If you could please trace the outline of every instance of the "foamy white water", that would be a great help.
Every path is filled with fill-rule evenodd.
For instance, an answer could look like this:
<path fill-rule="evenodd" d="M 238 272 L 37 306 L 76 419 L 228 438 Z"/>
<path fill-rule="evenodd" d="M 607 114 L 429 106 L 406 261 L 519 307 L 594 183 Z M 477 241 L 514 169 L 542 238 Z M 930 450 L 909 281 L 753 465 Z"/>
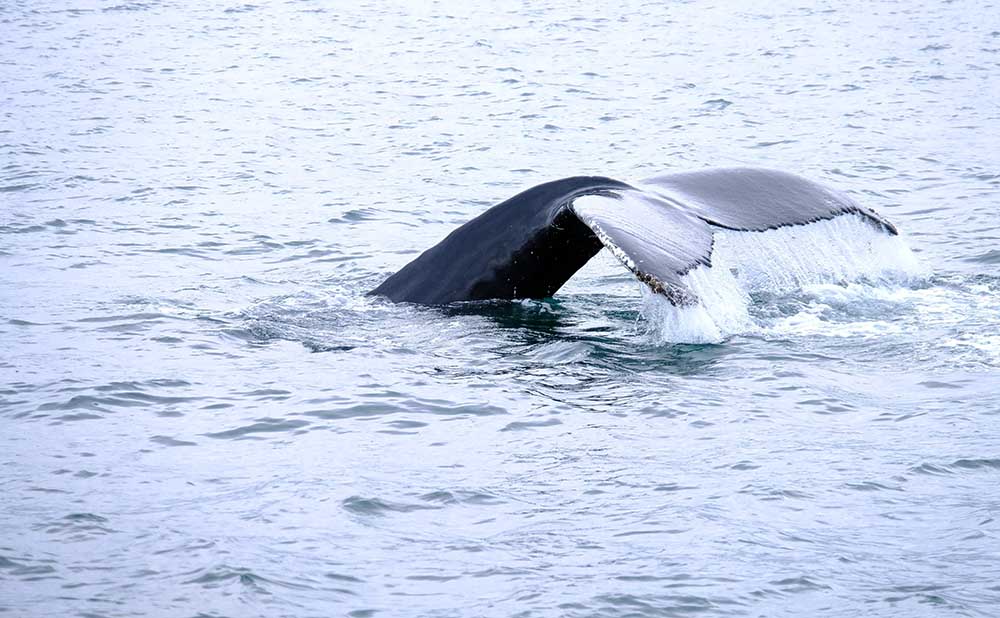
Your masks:
<path fill-rule="evenodd" d="M 752 294 L 779 295 L 810 286 L 842 286 L 855 282 L 863 282 L 878 289 L 910 285 L 927 277 L 929 273 L 913 253 L 902 236 L 890 236 L 859 215 L 849 214 L 806 225 L 788 226 L 761 232 L 740 232 L 721 230 L 715 233 L 711 267 L 699 265 L 682 278 L 699 300 L 695 306 L 676 307 L 643 285 L 642 315 L 648 323 L 651 338 L 660 343 L 718 343 L 734 335 L 758 333 L 764 325 L 751 317 Z"/>

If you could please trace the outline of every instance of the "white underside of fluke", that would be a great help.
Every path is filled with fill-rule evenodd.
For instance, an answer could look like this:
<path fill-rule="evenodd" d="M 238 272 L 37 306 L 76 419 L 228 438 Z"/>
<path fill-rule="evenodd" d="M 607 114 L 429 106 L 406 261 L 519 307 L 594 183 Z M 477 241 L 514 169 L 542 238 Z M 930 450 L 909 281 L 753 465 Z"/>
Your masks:
<path fill-rule="evenodd" d="M 927 273 L 901 236 L 889 236 L 858 214 L 845 214 L 834 218 L 804 225 L 788 226 L 760 232 L 715 231 L 711 257 L 712 267 L 698 266 L 681 277 L 682 281 L 697 298 L 697 302 L 688 306 L 676 306 L 643 284 L 643 303 L 641 312 L 648 325 L 651 337 L 662 343 L 718 343 L 733 335 L 753 333 L 757 328 L 750 314 L 751 294 L 762 293 L 783 294 L 811 285 L 826 284 L 844 285 L 858 280 L 875 285 L 905 284 L 924 277 Z"/>

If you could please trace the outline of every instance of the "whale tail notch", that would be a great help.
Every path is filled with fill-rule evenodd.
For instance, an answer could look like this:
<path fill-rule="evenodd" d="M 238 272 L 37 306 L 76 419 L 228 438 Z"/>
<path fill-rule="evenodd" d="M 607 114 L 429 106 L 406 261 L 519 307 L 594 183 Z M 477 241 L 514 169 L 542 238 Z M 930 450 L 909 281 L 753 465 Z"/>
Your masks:
<path fill-rule="evenodd" d="M 828 220 L 847 214 L 859 215 L 875 229 L 890 236 L 898 233 L 891 223 L 843 194 L 792 174 L 757 168 L 723 168 L 653 177 L 634 185 L 603 177 L 572 177 L 535 186 L 493 207 L 458 228 L 370 292 L 401 303 L 440 304 L 470 300 L 544 298 L 552 296 L 577 271 L 605 246 L 643 283 L 676 306 L 697 304 L 698 298 L 685 283 L 683 276 L 698 266 L 711 267 L 715 232 L 722 230 L 758 232 Z"/>

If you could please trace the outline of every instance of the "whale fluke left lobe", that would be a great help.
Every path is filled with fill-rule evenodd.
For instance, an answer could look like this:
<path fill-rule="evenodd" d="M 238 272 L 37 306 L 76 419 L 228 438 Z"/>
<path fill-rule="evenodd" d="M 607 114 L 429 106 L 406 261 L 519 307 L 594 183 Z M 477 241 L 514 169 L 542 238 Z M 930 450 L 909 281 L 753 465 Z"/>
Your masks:
<path fill-rule="evenodd" d="M 605 177 L 571 177 L 533 187 L 495 206 L 453 231 L 442 241 L 426 251 L 371 292 L 394 301 L 427 304 L 445 304 L 458 301 L 550 297 L 603 247 L 601 241 L 568 207 L 579 196 L 630 188 L 627 184 Z"/>

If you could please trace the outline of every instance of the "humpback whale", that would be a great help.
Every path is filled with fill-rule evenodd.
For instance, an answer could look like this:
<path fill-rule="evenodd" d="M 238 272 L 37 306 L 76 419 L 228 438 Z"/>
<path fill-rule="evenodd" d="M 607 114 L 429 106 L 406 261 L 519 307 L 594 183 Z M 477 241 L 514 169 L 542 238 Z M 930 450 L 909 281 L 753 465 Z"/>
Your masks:
<path fill-rule="evenodd" d="M 890 222 L 845 194 L 791 173 L 759 168 L 712 168 L 698 171 L 660 175 L 632 184 L 600 176 L 577 176 L 545 183 L 517 194 L 462 225 L 371 291 L 393 301 L 436 305 L 461 301 L 499 299 L 536 299 L 552 297 L 569 278 L 603 248 L 608 248 L 641 282 L 679 308 L 699 303 L 698 295 L 685 283 L 684 275 L 699 266 L 711 267 L 715 232 L 723 230 L 759 232 L 823 221 L 846 215 L 857 215 L 879 232 L 893 237 L 899 233 Z"/>

